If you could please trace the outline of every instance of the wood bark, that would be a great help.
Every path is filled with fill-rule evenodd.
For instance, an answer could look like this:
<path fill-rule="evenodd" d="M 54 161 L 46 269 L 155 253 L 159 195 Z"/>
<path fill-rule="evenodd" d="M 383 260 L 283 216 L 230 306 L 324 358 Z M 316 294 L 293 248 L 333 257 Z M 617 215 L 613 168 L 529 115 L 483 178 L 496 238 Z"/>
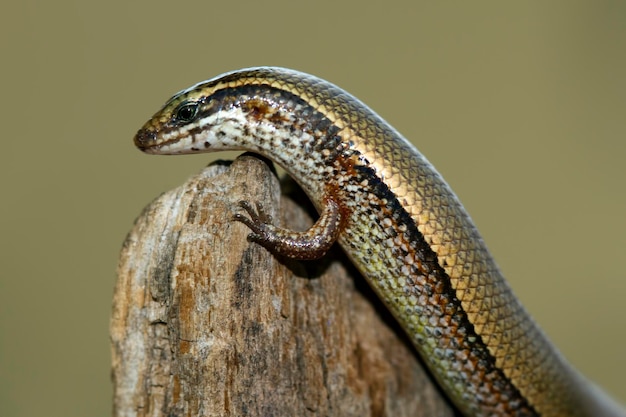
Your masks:
<path fill-rule="evenodd" d="M 312 222 L 310 215 L 291 199 L 281 195 L 279 180 L 263 160 L 245 154 L 230 165 L 223 163 L 210 166 L 178 188 L 160 196 L 143 211 L 125 241 L 120 258 L 111 325 L 115 417 L 230 416 L 453 416 L 452 410 L 423 369 L 406 337 L 338 247 L 320 261 L 302 262 L 278 258 L 259 245 L 247 242 L 248 228 L 232 219 L 240 200 L 259 201 L 280 225 L 304 231 Z"/>

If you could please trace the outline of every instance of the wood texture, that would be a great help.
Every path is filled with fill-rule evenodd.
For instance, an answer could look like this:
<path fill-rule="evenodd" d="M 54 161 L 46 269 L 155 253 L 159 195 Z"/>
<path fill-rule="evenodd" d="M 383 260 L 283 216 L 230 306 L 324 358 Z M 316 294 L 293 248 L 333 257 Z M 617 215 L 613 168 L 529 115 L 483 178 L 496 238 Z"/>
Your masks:
<path fill-rule="evenodd" d="M 303 231 L 312 221 L 302 208 L 280 194 L 279 181 L 263 161 L 248 155 L 239 158 L 231 165 L 219 164 L 210 166 L 178 188 L 160 196 L 143 211 L 126 240 L 120 258 L 111 325 L 115 417 L 230 416 L 450 416 L 454 414 L 421 367 L 412 348 L 393 320 L 337 247 L 321 261 L 307 262 L 279 259 L 260 246 L 246 241 L 247 227 L 231 220 L 239 200 L 260 201 L 280 224 Z"/>

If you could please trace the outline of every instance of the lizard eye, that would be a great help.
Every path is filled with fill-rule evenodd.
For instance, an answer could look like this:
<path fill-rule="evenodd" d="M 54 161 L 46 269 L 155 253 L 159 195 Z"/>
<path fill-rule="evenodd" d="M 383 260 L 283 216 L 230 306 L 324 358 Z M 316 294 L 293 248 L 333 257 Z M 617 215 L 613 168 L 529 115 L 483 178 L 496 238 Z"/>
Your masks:
<path fill-rule="evenodd" d="M 174 114 L 174 118 L 176 122 L 183 123 L 188 123 L 193 121 L 198 112 L 199 106 L 198 102 L 187 102 L 180 105 Z"/>

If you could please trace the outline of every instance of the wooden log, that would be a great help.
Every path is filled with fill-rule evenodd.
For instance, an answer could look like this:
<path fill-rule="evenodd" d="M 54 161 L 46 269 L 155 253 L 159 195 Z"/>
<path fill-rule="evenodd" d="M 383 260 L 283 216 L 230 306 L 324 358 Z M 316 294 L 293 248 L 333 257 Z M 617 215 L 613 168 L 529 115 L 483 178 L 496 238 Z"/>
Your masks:
<path fill-rule="evenodd" d="M 313 221 L 294 201 L 281 195 L 279 181 L 263 160 L 245 154 L 230 165 L 222 163 L 210 166 L 178 188 L 160 196 L 143 211 L 125 241 L 120 258 L 111 325 L 115 417 L 230 416 L 450 416 L 455 414 L 424 371 L 406 337 L 337 246 L 321 261 L 301 262 L 277 258 L 261 246 L 247 241 L 248 228 L 232 219 L 240 200 L 260 201 L 279 224 L 304 231 Z"/>

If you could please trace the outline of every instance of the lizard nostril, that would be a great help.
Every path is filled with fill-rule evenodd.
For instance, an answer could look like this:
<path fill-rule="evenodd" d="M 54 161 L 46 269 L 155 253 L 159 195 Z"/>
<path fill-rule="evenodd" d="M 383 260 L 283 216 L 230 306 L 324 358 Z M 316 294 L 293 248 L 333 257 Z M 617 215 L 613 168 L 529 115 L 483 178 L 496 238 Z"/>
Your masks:
<path fill-rule="evenodd" d="M 154 144 L 156 137 L 156 132 L 152 130 L 144 129 L 140 129 L 137 133 L 134 138 L 134 142 L 137 147 L 142 151 Z"/>

